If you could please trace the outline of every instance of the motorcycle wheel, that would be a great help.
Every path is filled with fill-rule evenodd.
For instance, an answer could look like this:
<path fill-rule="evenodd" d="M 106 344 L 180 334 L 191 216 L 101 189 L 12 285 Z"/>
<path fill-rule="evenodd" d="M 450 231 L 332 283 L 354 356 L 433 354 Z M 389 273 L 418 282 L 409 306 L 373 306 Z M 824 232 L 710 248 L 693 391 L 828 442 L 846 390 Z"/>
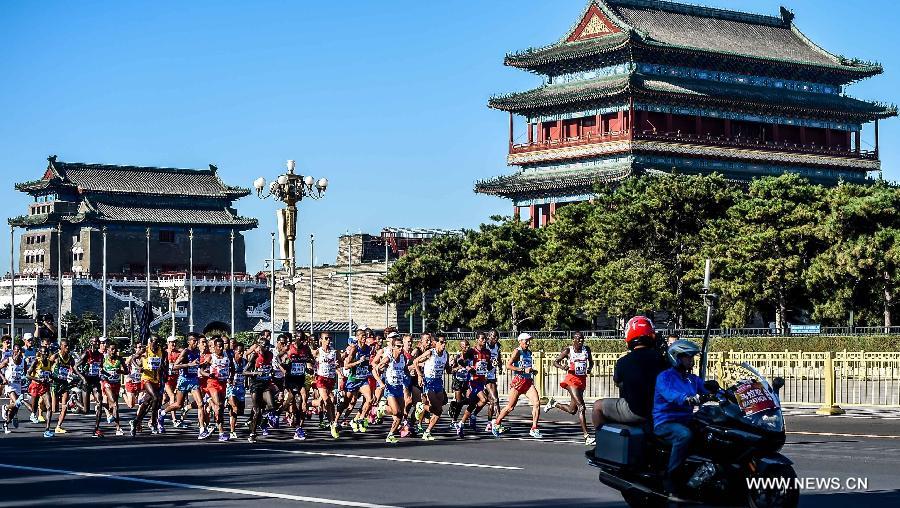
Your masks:
<path fill-rule="evenodd" d="M 626 491 L 621 493 L 624 500 L 629 507 L 634 508 L 665 508 L 668 503 L 666 498 L 653 495 L 649 495 L 640 491 Z"/>
<path fill-rule="evenodd" d="M 751 508 L 795 508 L 799 502 L 799 490 L 795 483 L 796 473 L 792 467 L 788 465 L 776 467 L 770 467 L 756 477 L 761 479 L 768 478 L 782 478 L 788 481 L 789 486 L 782 489 L 748 489 L 747 494 L 747 505 Z"/>

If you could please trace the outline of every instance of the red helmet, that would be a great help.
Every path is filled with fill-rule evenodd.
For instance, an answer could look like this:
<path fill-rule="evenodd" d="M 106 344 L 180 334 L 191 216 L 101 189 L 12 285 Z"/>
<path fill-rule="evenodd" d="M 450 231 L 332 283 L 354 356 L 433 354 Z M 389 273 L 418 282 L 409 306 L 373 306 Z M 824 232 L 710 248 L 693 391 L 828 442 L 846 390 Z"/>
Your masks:
<path fill-rule="evenodd" d="M 636 316 L 631 318 L 626 325 L 625 338 L 626 343 L 630 348 L 636 339 L 643 337 L 655 338 L 655 331 L 654 326 L 651 320 L 644 316 Z"/>

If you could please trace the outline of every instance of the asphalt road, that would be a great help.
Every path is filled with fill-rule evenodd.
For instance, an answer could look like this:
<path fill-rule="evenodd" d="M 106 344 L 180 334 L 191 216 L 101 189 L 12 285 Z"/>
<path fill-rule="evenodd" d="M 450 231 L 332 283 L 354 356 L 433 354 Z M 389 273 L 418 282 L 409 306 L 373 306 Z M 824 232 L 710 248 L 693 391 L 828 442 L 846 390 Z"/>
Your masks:
<path fill-rule="evenodd" d="M 115 437 L 110 431 L 102 440 L 89 437 L 91 418 L 77 415 L 67 421 L 68 434 L 50 439 L 41 438 L 39 427 L 26 421 L 12 434 L 0 436 L 0 507 L 52 506 L 57 507 L 137 506 L 142 507 L 192 506 L 398 506 L 612 507 L 625 506 L 618 494 L 600 484 L 593 469 L 585 465 L 578 427 L 558 414 L 551 415 L 557 421 L 544 425 L 545 440 L 538 442 L 527 437 L 528 425 L 518 416 L 512 419 L 511 431 L 499 440 L 480 433 L 459 442 L 443 431 L 436 442 L 407 441 L 391 446 L 384 444 L 385 430 L 373 426 L 365 435 L 345 436 L 336 442 L 315 428 L 306 442 L 291 441 L 289 430 L 277 431 L 259 443 L 198 441 L 194 431 L 171 430 L 164 436 Z M 865 492 L 833 491 L 804 491 L 800 506 L 832 507 L 865 506 L 900 506 L 900 418 L 815 417 L 802 410 L 787 418 L 789 438 L 783 452 L 795 461 L 799 477 L 868 478 L 868 488 Z"/>

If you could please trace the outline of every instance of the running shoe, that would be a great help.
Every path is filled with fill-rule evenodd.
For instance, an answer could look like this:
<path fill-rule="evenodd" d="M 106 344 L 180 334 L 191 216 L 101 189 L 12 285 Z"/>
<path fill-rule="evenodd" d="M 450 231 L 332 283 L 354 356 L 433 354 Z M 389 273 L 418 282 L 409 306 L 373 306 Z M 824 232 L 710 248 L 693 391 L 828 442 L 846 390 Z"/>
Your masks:
<path fill-rule="evenodd" d="M 391 444 L 395 444 L 399 442 L 398 438 L 395 435 L 391 434 L 389 435 L 388 435 L 385 441 L 387 443 Z"/>
<path fill-rule="evenodd" d="M 176 419 L 173 424 L 173 428 L 180 429 L 181 429 L 184 423 L 184 421 L 179 419 Z"/>
<path fill-rule="evenodd" d="M 225 442 L 229 441 L 229 435 L 230 434 L 222 432 L 224 433 L 220 433 L 218 440 L 220 442 Z"/>
<path fill-rule="evenodd" d="M 329 425 L 327 421 L 323 419 L 319 421 L 319 428 L 324 430 L 325 429 L 329 427 Z"/>
<path fill-rule="evenodd" d="M 400 437 L 403 438 L 407 437 L 410 433 L 410 427 L 408 423 L 404 422 L 400 429 Z"/>
<path fill-rule="evenodd" d="M 552 396 L 548 398 L 548 402 L 546 404 L 543 409 L 545 413 L 549 412 L 550 411 L 555 407 L 556 401 Z"/>
<path fill-rule="evenodd" d="M 493 426 L 491 421 L 488 421 L 485 427 L 484 432 L 487 433 L 492 431 L 492 426 Z"/>
<path fill-rule="evenodd" d="M 416 421 L 420 421 L 425 411 L 424 403 L 420 402 L 419 401 L 416 405 L 415 410 L 415 414 L 414 414 Z"/>
<path fill-rule="evenodd" d="M 251 443 L 257 443 L 257 436 L 254 434 L 250 434 L 250 435 L 248 438 L 248 442 Z"/>
<path fill-rule="evenodd" d="M 45 430 L 43 434 L 43 437 L 47 438 L 51 438 L 54 437 L 54 432 L 50 430 Z"/>
<path fill-rule="evenodd" d="M 4 434 L 8 434 L 12 432 L 9 428 L 9 426 L 8 424 L 4 422 L 2 425 L 3 431 Z"/>
<path fill-rule="evenodd" d="M 337 427 L 334 425 L 332 425 L 331 428 L 331 435 L 334 439 L 338 439 L 339 437 L 339 433 Z"/>
<path fill-rule="evenodd" d="M 19 419 L 16 417 L 15 416 L 12 420 L 12 424 L 14 429 L 18 429 L 19 427 Z M 19 400 L 21 400 L 20 398 Z"/>
<path fill-rule="evenodd" d="M 360 427 L 360 425 L 357 419 L 353 419 L 350 423 L 351 428 L 354 433 L 357 433 L 361 432 Z"/>
<path fill-rule="evenodd" d="M 158 415 L 156 420 L 158 424 L 158 425 L 161 429 L 164 425 L 165 421 L 165 413 L 163 409 L 158 410 Z"/>
<path fill-rule="evenodd" d="M 234 440 L 237 440 L 238 438 L 238 436 L 236 432 L 231 432 L 230 434 L 230 438 Z"/>
<path fill-rule="evenodd" d="M 380 405 L 379 405 L 376 411 L 376 421 L 380 423 L 383 419 L 385 412 L 385 410 L 386 406 Z"/>
<path fill-rule="evenodd" d="M 96 429 L 92 435 L 93 438 L 102 438 L 104 435 L 100 429 Z"/>
<path fill-rule="evenodd" d="M 417 423 L 416 428 L 416 433 L 420 434 L 420 435 L 424 433 L 425 429 L 425 427 L 421 424 L 423 423 Z"/>
<path fill-rule="evenodd" d="M 422 434 L 422 440 L 425 441 L 435 441 L 435 439 L 430 432 L 427 431 Z"/>
<path fill-rule="evenodd" d="M 261 435 L 263 437 L 268 437 L 270 433 L 268 427 L 264 427 L 262 430 Z"/>
<path fill-rule="evenodd" d="M 124 436 L 125 433 L 124 433 L 123 429 L 119 428 L 117 430 L 116 428 L 115 435 L 118 436 Z"/>
<path fill-rule="evenodd" d="M 66 434 L 67 432 L 64 428 L 57 426 L 55 429 L 54 434 Z"/>
<path fill-rule="evenodd" d="M 134 420 L 133 419 L 129 421 L 129 433 L 131 437 L 135 437 L 136 435 L 136 425 Z"/>
<path fill-rule="evenodd" d="M 469 428 L 470 430 L 475 431 L 477 430 L 477 417 L 474 415 L 470 415 L 469 422 L 468 421 Z"/>
<path fill-rule="evenodd" d="M 210 432 L 206 429 L 205 428 L 199 432 L 198 436 L 198 440 L 203 440 L 207 439 L 210 435 Z"/>
<path fill-rule="evenodd" d="M 274 413 L 269 413 L 268 418 L 269 426 L 275 429 L 279 428 L 279 424 L 280 426 L 278 415 Z"/>
<path fill-rule="evenodd" d="M 532 428 L 529 433 L 529 436 L 536 439 L 542 439 L 543 437 L 540 431 L 536 428 Z"/>
<path fill-rule="evenodd" d="M 151 434 L 156 435 L 160 433 L 159 428 L 158 430 L 157 426 L 151 424 L 150 426 Z"/>
<path fill-rule="evenodd" d="M 107 415 L 106 420 L 107 424 L 112 424 L 114 420 L 113 416 L 110 414 L 111 415 Z"/>
<path fill-rule="evenodd" d="M 498 431 L 501 435 L 502 434 L 506 433 L 509 429 L 501 424 L 498 426 Z"/>
<path fill-rule="evenodd" d="M 458 439 L 462 439 L 464 436 L 464 427 L 462 423 L 457 423 L 455 424 L 456 434 Z"/>
<path fill-rule="evenodd" d="M 306 438 L 305 433 L 302 428 L 297 428 L 293 437 L 294 440 L 305 440 Z"/>
<path fill-rule="evenodd" d="M 165 434 L 166 430 L 164 425 L 163 424 L 163 423 L 158 421 L 157 429 L 160 434 Z"/>
<path fill-rule="evenodd" d="M 38 423 L 45 423 L 46 421 L 46 420 L 43 415 L 39 416 L 38 417 Z"/>
<path fill-rule="evenodd" d="M 595 436 L 585 435 L 585 445 L 588 446 L 595 446 L 596 444 L 596 440 Z"/>
<path fill-rule="evenodd" d="M 30 417 L 30 421 L 35 424 L 39 423 L 39 420 L 36 414 L 34 413 L 32 413 Z"/>
<path fill-rule="evenodd" d="M 501 427 L 503 427 L 499 424 L 492 424 L 491 427 L 491 432 L 492 434 L 495 438 L 499 438 L 501 434 Z"/>

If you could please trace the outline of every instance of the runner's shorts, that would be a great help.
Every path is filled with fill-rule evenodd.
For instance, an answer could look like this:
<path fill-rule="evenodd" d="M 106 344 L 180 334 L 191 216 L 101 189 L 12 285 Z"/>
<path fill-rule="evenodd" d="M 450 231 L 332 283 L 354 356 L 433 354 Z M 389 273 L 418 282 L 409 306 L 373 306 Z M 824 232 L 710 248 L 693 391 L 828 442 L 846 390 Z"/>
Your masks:
<path fill-rule="evenodd" d="M 85 391 L 90 391 L 94 388 L 100 390 L 101 386 L 101 379 L 98 377 L 93 377 L 85 376 L 86 384 L 84 388 Z"/>
<path fill-rule="evenodd" d="M 404 399 L 404 385 L 397 385 L 385 384 L 385 390 L 388 397 L 392 397 L 398 399 Z"/>
<path fill-rule="evenodd" d="M 126 392 L 131 393 L 138 393 L 141 389 L 141 383 L 137 382 L 130 381 L 126 381 L 125 385 L 126 391 Z"/>
<path fill-rule="evenodd" d="M 586 376 L 579 376 L 572 373 L 568 373 L 564 379 L 564 380 L 560 382 L 560 388 L 566 389 L 570 388 L 577 390 L 584 390 L 586 386 Z"/>
<path fill-rule="evenodd" d="M 121 388 L 121 383 L 110 383 L 106 381 L 101 381 L 101 387 L 105 390 L 108 386 L 113 397 L 117 400 L 119 396 Z"/>
<path fill-rule="evenodd" d="M 199 379 L 193 378 L 179 377 L 176 387 L 178 391 L 182 392 L 187 393 L 199 388 Z"/>
<path fill-rule="evenodd" d="M 243 402 L 245 399 L 246 392 L 244 387 L 242 386 L 228 385 L 226 389 L 226 397 L 230 398 L 233 397 L 237 400 Z"/>
<path fill-rule="evenodd" d="M 517 391 L 518 393 L 523 394 L 529 391 L 529 390 L 533 385 L 533 380 L 534 379 L 516 375 L 518 376 L 514 376 L 510 384 L 510 388 Z"/>
<path fill-rule="evenodd" d="M 34 399 L 38 398 L 49 391 L 49 384 L 45 383 L 40 383 L 36 381 L 31 381 L 29 388 L 29 392 Z"/>
<path fill-rule="evenodd" d="M 358 391 L 362 386 L 368 384 L 368 378 L 364 379 L 351 379 L 353 380 L 348 379 L 346 383 L 345 392 L 350 393 Z"/>
<path fill-rule="evenodd" d="M 304 374 L 303 376 L 285 376 L 285 388 L 294 391 L 298 391 L 305 387 L 305 382 L 306 378 Z"/>
<path fill-rule="evenodd" d="M 424 380 L 424 393 L 439 393 L 444 392 L 444 381 L 442 377 L 432 378 L 427 378 L 427 376 Z"/>
<path fill-rule="evenodd" d="M 327 377 L 316 375 L 314 385 L 316 388 L 323 389 L 329 392 L 333 391 L 335 387 L 336 382 L 336 378 Z"/>
<path fill-rule="evenodd" d="M 4 391 L 4 395 L 8 395 L 13 392 L 19 395 L 23 394 L 22 387 L 20 383 L 10 383 L 6 385 Z"/>
<path fill-rule="evenodd" d="M 207 383 L 207 393 L 217 392 L 220 396 L 224 394 L 225 390 L 225 386 L 218 379 L 210 378 Z"/>
<path fill-rule="evenodd" d="M 485 383 L 482 381 L 474 381 L 474 380 L 470 382 L 470 387 L 471 391 L 469 396 L 473 398 L 477 397 L 477 395 L 485 390 Z"/>

